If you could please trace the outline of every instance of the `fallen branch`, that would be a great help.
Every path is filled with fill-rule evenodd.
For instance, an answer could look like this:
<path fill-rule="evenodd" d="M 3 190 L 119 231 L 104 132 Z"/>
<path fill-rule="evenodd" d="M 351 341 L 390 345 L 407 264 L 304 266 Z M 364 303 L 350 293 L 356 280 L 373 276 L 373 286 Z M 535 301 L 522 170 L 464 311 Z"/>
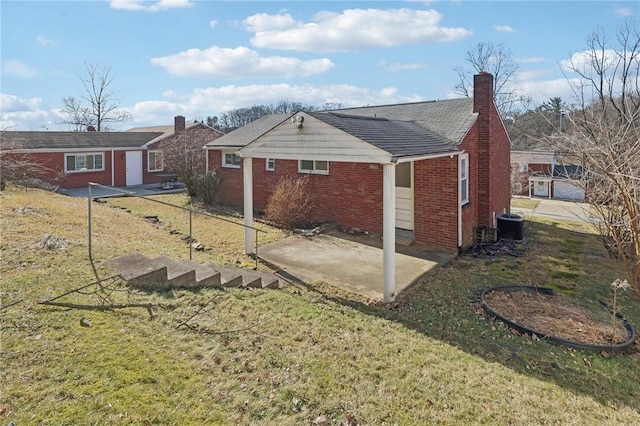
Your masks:
<path fill-rule="evenodd" d="M 153 314 L 152 309 L 155 306 L 152 304 L 139 304 L 135 303 L 125 304 L 94 305 L 87 305 L 77 304 L 62 302 L 55 302 L 51 300 L 40 300 L 36 303 L 40 304 L 54 306 L 65 307 L 75 309 L 93 310 L 104 311 L 115 309 L 134 308 L 146 308 L 151 318 L 153 318 Z"/>
<path fill-rule="evenodd" d="M 7 308 L 15 305 L 20 303 L 24 301 L 23 299 L 22 299 L 15 302 L 2 306 L 0 306 L 0 310 L 3 310 Z"/>

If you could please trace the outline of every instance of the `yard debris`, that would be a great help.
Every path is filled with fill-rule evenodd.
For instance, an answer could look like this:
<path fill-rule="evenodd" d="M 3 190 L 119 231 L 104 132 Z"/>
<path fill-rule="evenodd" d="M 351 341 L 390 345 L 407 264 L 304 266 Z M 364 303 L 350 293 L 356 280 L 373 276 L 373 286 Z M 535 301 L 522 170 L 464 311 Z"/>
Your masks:
<path fill-rule="evenodd" d="M 40 248 L 46 249 L 51 251 L 61 249 L 65 249 L 69 247 L 69 243 L 63 238 L 53 234 L 47 234 L 41 242 L 40 244 Z"/>
<path fill-rule="evenodd" d="M 86 318 L 83 317 L 80 321 L 80 324 L 81 326 L 89 328 L 93 326 L 92 325 L 90 321 Z"/>
<path fill-rule="evenodd" d="M 326 426 L 330 424 L 330 423 L 327 417 L 323 415 L 321 415 L 311 422 L 316 425 Z"/>
<path fill-rule="evenodd" d="M 524 256 L 524 252 L 516 247 L 515 241 L 502 239 L 494 243 L 485 243 L 475 244 L 466 252 L 475 257 L 485 257 L 487 256 L 492 258 L 497 256 L 508 255 L 516 257 L 520 257 Z"/>
<path fill-rule="evenodd" d="M 298 228 L 294 229 L 294 233 L 298 234 L 302 236 L 313 236 L 322 233 L 327 229 L 335 225 L 331 223 L 325 223 L 310 229 L 302 229 Z"/>

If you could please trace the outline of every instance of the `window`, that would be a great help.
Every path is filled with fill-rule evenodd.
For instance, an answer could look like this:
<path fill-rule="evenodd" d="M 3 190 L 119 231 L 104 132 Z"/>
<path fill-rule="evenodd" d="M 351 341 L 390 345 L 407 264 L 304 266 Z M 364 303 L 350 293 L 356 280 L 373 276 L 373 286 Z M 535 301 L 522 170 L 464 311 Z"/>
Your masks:
<path fill-rule="evenodd" d="M 275 159 L 271 158 L 269 158 L 265 160 L 265 170 L 270 171 L 275 171 Z"/>
<path fill-rule="evenodd" d="M 163 161 L 163 151 L 148 151 L 148 172 L 156 172 L 164 170 Z"/>
<path fill-rule="evenodd" d="M 469 201 L 469 181 L 468 176 L 469 172 L 468 159 L 468 154 L 461 154 L 459 157 L 459 187 L 460 201 L 461 205 L 467 204 Z"/>
<path fill-rule="evenodd" d="M 77 172 L 100 171 L 104 170 L 104 158 L 103 153 L 92 153 L 88 154 L 65 154 L 65 172 Z"/>
<path fill-rule="evenodd" d="M 329 174 L 329 165 L 328 161 L 299 160 L 299 164 L 298 171 L 300 173 L 323 174 Z"/>
<path fill-rule="evenodd" d="M 235 153 L 223 153 L 223 158 L 222 163 L 223 167 L 234 168 L 240 168 L 241 161 L 239 156 Z"/>

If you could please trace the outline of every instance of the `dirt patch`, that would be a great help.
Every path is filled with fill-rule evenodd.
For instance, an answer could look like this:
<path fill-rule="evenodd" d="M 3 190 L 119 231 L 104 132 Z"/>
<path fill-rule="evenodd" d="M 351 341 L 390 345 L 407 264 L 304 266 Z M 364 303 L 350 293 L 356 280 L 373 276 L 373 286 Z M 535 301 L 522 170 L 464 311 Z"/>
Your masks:
<path fill-rule="evenodd" d="M 594 313 L 578 305 L 568 298 L 560 295 L 550 295 L 539 293 L 523 291 L 491 291 L 484 295 L 484 301 L 494 312 L 515 323 L 544 335 L 574 342 L 592 345 L 613 345 L 625 342 L 628 338 L 628 332 L 618 318 L 614 332 L 611 316 L 603 309 L 603 313 Z"/>

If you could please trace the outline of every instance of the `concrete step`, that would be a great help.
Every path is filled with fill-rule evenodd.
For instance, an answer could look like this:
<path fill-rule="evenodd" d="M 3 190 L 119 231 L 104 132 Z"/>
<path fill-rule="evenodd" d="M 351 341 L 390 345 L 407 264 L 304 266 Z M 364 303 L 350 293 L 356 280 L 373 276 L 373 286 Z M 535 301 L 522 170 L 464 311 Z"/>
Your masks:
<path fill-rule="evenodd" d="M 247 287 L 258 288 L 266 288 L 275 289 L 280 288 L 280 283 L 278 278 L 273 274 L 264 271 L 248 270 L 243 270 L 242 273 L 244 279 L 248 282 L 246 285 Z"/>
<path fill-rule="evenodd" d="M 189 287 L 196 288 L 218 288 L 222 287 L 222 278 L 221 273 L 206 265 L 200 264 L 194 261 L 188 260 L 181 262 L 194 270 L 195 278 Z"/>
<path fill-rule="evenodd" d="M 146 290 L 163 290 L 169 288 L 169 284 L 167 276 L 167 268 L 164 264 L 148 258 L 140 253 L 135 252 L 117 257 L 103 262 L 108 266 L 114 270 L 126 280 L 128 284 L 134 287 Z"/>
<path fill-rule="evenodd" d="M 159 256 L 151 260 L 167 266 L 167 279 L 170 287 L 192 287 L 193 283 L 196 282 L 196 271 L 192 266 L 173 259 L 167 256 Z"/>
<path fill-rule="evenodd" d="M 220 273 L 222 287 L 240 287 L 244 285 L 243 276 L 240 269 L 230 266 L 223 266 L 212 264 L 207 264 L 207 266 L 216 271 Z"/>

